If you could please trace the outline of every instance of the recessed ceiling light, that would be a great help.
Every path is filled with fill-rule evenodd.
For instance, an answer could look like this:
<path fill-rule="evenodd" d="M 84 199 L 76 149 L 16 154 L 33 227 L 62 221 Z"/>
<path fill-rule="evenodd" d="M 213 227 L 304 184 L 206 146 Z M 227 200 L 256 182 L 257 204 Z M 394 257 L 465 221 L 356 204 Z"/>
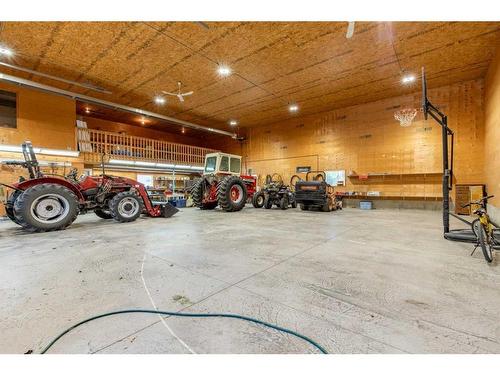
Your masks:
<path fill-rule="evenodd" d="M 142 125 L 145 125 L 146 120 L 143 116 L 140 121 Z"/>
<path fill-rule="evenodd" d="M 299 108 L 297 104 L 290 104 L 288 108 L 290 112 L 297 112 Z"/>
<path fill-rule="evenodd" d="M 0 48 L 0 54 L 6 55 L 7 56 L 11 56 L 13 55 L 13 51 L 7 48 L 1 47 Z"/>
<path fill-rule="evenodd" d="M 185 129 L 183 126 L 181 132 L 184 134 L 185 133 Z"/>
<path fill-rule="evenodd" d="M 219 75 L 225 77 L 225 76 L 229 76 L 231 73 L 231 69 L 229 67 L 221 65 L 221 66 L 218 67 L 217 71 Z"/>
<path fill-rule="evenodd" d="M 415 79 L 416 79 L 414 75 L 407 75 L 402 78 L 402 83 L 406 84 L 415 81 Z"/>
<path fill-rule="evenodd" d="M 89 114 L 91 112 L 90 109 L 91 108 L 86 107 L 85 109 L 85 113 Z"/>
<path fill-rule="evenodd" d="M 235 126 L 239 123 L 235 120 L 230 120 L 229 123 L 231 126 Z"/>
<path fill-rule="evenodd" d="M 154 98 L 154 100 L 156 104 L 161 105 L 165 104 L 166 101 L 164 97 L 158 96 Z"/>

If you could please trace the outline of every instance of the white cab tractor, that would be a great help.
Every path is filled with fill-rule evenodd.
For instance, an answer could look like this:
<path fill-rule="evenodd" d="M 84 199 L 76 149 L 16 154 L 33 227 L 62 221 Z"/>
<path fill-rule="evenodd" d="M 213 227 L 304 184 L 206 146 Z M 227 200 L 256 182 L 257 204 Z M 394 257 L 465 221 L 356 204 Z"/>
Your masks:
<path fill-rule="evenodd" d="M 242 156 L 218 152 L 214 153 L 210 153 L 205 156 L 205 163 L 202 177 L 196 180 L 193 185 L 191 191 L 194 206 L 203 209 L 213 209 L 218 206 L 225 211 L 229 212 L 241 210 L 245 205 L 247 199 L 251 199 L 256 190 L 256 181 L 255 177 L 247 175 L 242 175 L 241 171 L 242 167 Z"/>

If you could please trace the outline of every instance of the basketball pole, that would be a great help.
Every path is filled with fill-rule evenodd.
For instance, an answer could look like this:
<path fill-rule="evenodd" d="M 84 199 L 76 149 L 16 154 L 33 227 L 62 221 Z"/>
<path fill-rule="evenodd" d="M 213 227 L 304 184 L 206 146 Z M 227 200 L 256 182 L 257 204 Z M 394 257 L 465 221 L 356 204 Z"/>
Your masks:
<path fill-rule="evenodd" d="M 445 236 L 450 231 L 449 218 L 450 214 L 449 193 L 452 188 L 452 176 L 453 154 L 453 131 L 448 127 L 447 120 L 447 116 L 441 112 L 427 100 L 426 101 L 424 109 L 442 128 L 442 140 L 443 162 L 443 175 L 442 180 L 443 202 L 443 231 Z M 452 144 L 451 147 L 451 156 L 449 154 L 448 141 L 448 137 L 451 137 Z M 450 157 L 452 162 L 450 164 Z"/>
<path fill-rule="evenodd" d="M 443 193 L 443 226 L 444 234 L 449 232 L 450 229 L 449 224 L 449 193 L 450 189 L 449 186 L 450 178 L 448 158 L 448 139 L 447 122 L 447 118 L 445 115 L 442 120 L 443 120 L 442 129 L 443 155 L 443 179 L 442 183 Z"/>

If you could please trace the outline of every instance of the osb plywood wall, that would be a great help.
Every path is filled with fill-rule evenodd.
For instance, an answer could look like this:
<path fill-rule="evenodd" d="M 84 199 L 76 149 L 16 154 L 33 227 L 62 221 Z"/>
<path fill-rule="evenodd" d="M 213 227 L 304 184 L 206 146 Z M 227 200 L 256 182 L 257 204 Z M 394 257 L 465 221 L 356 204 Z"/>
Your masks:
<path fill-rule="evenodd" d="M 347 187 L 338 190 L 346 190 L 364 192 L 372 190 L 380 191 L 383 195 L 436 197 L 441 195 L 440 176 L 413 176 L 409 174 L 441 172 L 441 127 L 431 120 L 424 121 L 420 112 L 410 128 L 402 128 L 394 118 L 394 111 L 407 107 L 420 108 L 421 99 L 420 92 L 410 95 L 402 96 L 327 112 L 265 126 L 249 129 L 243 148 L 247 168 L 262 176 L 273 173 L 280 173 L 287 182 L 298 166 L 310 166 L 314 169 L 327 170 L 346 170 L 346 174 L 388 173 L 399 175 L 393 178 L 370 179 L 368 183 L 360 183 L 357 178 L 347 178 Z M 449 125 L 455 132 L 455 183 L 481 183 L 485 181 L 483 167 L 484 153 L 483 80 L 479 79 L 430 90 L 429 98 L 449 116 Z M 228 147 L 234 152 L 236 147 Z"/>
<path fill-rule="evenodd" d="M 39 145 L 48 148 L 75 150 L 75 134 L 74 130 L 76 117 L 75 101 L 70 99 L 25 88 L 0 82 L 0 90 L 15 92 L 17 95 L 17 129 L 1 128 L 0 135 L 0 144 L 8 144 L 19 145 L 25 140 L 30 140 L 35 145 Z"/>
<path fill-rule="evenodd" d="M 180 134 L 169 133 L 144 127 L 135 126 L 118 122 L 89 117 L 81 117 L 87 124 L 88 128 L 114 132 L 123 132 L 131 136 L 135 136 L 154 139 L 164 141 L 204 147 L 203 141 L 198 138 L 191 137 Z"/>
<path fill-rule="evenodd" d="M 20 87 L 0 82 L 0 90 L 15 92 L 17 96 L 17 128 L 0 128 L 0 144 L 19 145 L 26 140 L 30 140 L 34 145 L 49 148 L 75 150 L 75 134 L 74 130 L 76 117 L 75 104 L 73 100 Z M 1 165 L 0 170 L 0 182 L 9 183 L 16 181 L 20 175 L 25 175 L 25 171 L 19 168 L 14 168 Z M 40 160 L 51 161 L 63 161 L 70 162 L 80 169 L 83 165 L 76 159 L 38 156 Z M 13 154 L 0 153 L 0 158 L 13 158 Z M 0 216 L 4 214 L 4 207 L 0 204 Z M 22 158 L 22 154 L 16 154 L 15 158 Z M 54 172 L 63 173 L 62 169 Z"/>
<path fill-rule="evenodd" d="M 488 195 L 495 195 L 495 198 L 488 202 L 496 208 L 496 221 L 500 221 L 500 128 L 500 49 L 489 69 L 486 79 L 485 86 L 485 177 L 488 187 Z"/>

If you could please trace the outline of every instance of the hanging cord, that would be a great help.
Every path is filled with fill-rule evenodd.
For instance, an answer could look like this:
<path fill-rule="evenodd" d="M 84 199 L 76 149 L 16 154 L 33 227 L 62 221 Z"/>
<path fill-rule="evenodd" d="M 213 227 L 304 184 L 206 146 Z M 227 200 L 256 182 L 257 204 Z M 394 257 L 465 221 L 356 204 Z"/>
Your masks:
<path fill-rule="evenodd" d="M 123 310 L 114 311 L 97 315 L 94 316 L 81 321 L 66 329 L 51 341 L 39 354 L 44 354 L 59 340 L 68 333 L 80 326 L 91 321 L 109 316 L 122 314 L 135 313 L 140 313 L 157 314 L 184 317 L 198 318 L 217 317 L 238 319 L 258 324 L 279 331 L 292 335 L 311 344 L 323 354 L 328 354 L 328 352 L 319 344 L 313 340 L 295 331 L 256 319 L 237 314 L 213 313 L 214 314 L 206 313 L 186 313 L 144 309 L 129 309 Z"/>

